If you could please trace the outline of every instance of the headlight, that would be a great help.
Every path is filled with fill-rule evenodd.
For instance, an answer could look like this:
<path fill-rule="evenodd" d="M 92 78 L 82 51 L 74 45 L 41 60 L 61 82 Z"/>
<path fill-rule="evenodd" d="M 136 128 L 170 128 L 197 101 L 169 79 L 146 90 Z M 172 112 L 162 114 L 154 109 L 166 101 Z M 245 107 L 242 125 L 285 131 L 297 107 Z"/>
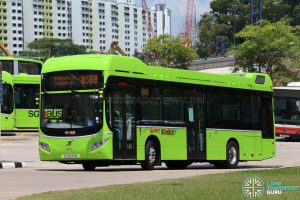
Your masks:
<path fill-rule="evenodd" d="M 92 147 L 92 151 L 93 151 L 99 148 L 105 144 L 108 140 L 109 139 L 105 139 L 98 141 L 93 144 Z"/>
<path fill-rule="evenodd" d="M 39 144 L 40 148 L 41 148 L 46 151 L 50 153 L 50 147 L 47 143 L 41 142 L 39 142 Z"/>

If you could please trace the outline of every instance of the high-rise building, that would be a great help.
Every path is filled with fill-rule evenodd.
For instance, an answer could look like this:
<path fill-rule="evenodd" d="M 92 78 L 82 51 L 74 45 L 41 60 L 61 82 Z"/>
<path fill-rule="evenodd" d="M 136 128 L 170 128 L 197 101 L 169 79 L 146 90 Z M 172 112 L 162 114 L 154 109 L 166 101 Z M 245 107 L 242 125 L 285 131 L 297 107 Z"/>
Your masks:
<path fill-rule="evenodd" d="M 20 51 L 26 50 L 28 44 L 33 41 L 42 38 L 49 38 L 72 39 L 75 44 L 83 45 L 87 47 L 88 51 L 103 52 L 107 52 L 112 41 L 118 41 L 121 48 L 129 55 L 133 55 L 135 51 L 141 52 L 148 39 L 146 24 L 142 12 L 142 8 L 136 5 L 135 0 L 0 0 L 0 43 L 4 43 L 13 54 L 17 56 Z M 155 32 L 154 35 L 167 34 L 171 34 L 171 11 L 167 9 L 165 4 L 156 4 L 150 11 L 152 18 L 152 24 Z"/>
<path fill-rule="evenodd" d="M 23 15 L 23 4 L 22 0 L 9 1 L 7 0 L 0 0 L 0 42 L 4 44 L 10 51 L 16 53 L 23 49 L 24 47 L 24 42 L 23 44 L 24 36 Z"/>
<path fill-rule="evenodd" d="M 151 8 L 152 19 L 154 26 L 154 35 L 169 34 L 171 34 L 171 10 L 166 7 L 166 4 L 157 4 Z"/>
<path fill-rule="evenodd" d="M 23 1 L 23 15 L 24 39 L 24 43 L 25 49 L 29 43 L 35 40 L 43 38 L 56 38 L 63 39 L 72 38 L 71 10 L 71 1 L 61 0 L 20 0 Z"/>

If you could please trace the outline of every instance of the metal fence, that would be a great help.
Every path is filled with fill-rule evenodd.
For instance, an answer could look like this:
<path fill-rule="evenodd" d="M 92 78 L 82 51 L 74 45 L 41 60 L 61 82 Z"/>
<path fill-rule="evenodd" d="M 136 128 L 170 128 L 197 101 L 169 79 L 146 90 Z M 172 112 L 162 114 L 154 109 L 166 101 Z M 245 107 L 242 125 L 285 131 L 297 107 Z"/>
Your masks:
<path fill-rule="evenodd" d="M 229 67 L 234 67 L 235 60 L 234 56 L 228 56 L 230 57 L 212 58 L 210 59 L 196 60 L 191 63 L 191 65 L 187 68 L 194 71 L 198 71 L 208 69 L 222 68 Z"/>

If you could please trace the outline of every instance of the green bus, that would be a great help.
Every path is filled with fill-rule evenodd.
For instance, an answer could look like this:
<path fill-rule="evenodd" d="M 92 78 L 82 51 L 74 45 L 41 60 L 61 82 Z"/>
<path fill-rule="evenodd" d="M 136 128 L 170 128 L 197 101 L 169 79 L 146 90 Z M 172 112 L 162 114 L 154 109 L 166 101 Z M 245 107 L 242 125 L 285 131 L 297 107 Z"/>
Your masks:
<path fill-rule="evenodd" d="M 10 130 L 14 128 L 15 128 L 15 118 L 14 111 L 13 92 L 13 81 L 12 76 L 10 73 L 3 71 L 2 74 L 3 94 L 2 93 L 3 98 L 3 102 L 1 106 L 1 130 Z"/>
<path fill-rule="evenodd" d="M 42 61 L 28 58 L 14 57 L 4 56 L 0 56 L 0 66 L 2 66 L 2 70 L 7 72 L 13 75 L 18 75 L 16 74 L 24 73 L 30 75 L 40 75 L 43 63 Z"/>
<path fill-rule="evenodd" d="M 32 128 L 37 129 L 39 125 L 39 107 L 36 98 L 39 98 L 40 84 L 41 79 L 39 75 L 28 75 L 23 73 L 16 75 L 12 75 L 4 70 L 2 74 L 3 76 L 3 98 L 4 100 L 1 111 L 1 130 L 7 131 L 16 129 L 25 129 Z"/>
<path fill-rule="evenodd" d="M 80 55 L 48 59 L 45 63 L 42 70 L 40 106 L 39 154 L 42 161 L 57 161 L 67 164 L 81 164 L 85 170 L 94 170 L 98 166 L 106 166 L 116 164 L 141 164 L 143 169 L 150 170 L 164 162 L 168 168 L 185 168 L 193 162 L 209 162 L 219 168 L 236 168 L 240 161 L 261 160 L 274 157 L 276 153 L 271 79 L 266 74 L 235 74 L 221 75 L 152 66 L 148 66 L 136 58 L 112 55 Z"/>
<path fill-rule="evenodd" d="M 2 96 L 6 99 L 12 100 L 14 102 L 11 104 L 1 106 L 4 108 L 9 108 L 9 110 L 1 111 L 1 118 L 2 122 L 1 126 L 1 130 L 12 130 L 16 128 L 33 128 L 37 129 L 39 125 L 38 105 L 36 103 L 35 98 L 39 98 L 40 76 L 43 62 L 42 61 L 26 58 L 13 57 L 5 56 L 0 56 L 0 66 L 3 71 L 3 75 L 6 76 L 6 91 L 8 95 L 7 96 L 5 92 Z"/>

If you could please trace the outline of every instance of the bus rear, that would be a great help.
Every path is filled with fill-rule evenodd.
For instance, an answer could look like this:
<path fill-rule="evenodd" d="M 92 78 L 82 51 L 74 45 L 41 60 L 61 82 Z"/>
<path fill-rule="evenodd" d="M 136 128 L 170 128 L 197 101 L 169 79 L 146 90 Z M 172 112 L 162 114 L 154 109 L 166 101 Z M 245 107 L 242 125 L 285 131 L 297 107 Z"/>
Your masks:
<path fill-rule="evenodd" d="M 14 128 L 15 128 L 15 117 L 13 97 L 13 81 L 12 76 L 10 73 L 3 71 L 2 74 L 3 94 L 3 103 L 1 106 L 1 130 L 10 130 Z"/>
<path fill-rule="evenodd" d="M 287 139 L 293 139 L 300 138 L 300 86 L 289 86 L 287 87 L 278 87 L 274 88 L 274 99 L 275 115 L 275 119 L 276 135 L 281 137 L 285 137 Z"/>

